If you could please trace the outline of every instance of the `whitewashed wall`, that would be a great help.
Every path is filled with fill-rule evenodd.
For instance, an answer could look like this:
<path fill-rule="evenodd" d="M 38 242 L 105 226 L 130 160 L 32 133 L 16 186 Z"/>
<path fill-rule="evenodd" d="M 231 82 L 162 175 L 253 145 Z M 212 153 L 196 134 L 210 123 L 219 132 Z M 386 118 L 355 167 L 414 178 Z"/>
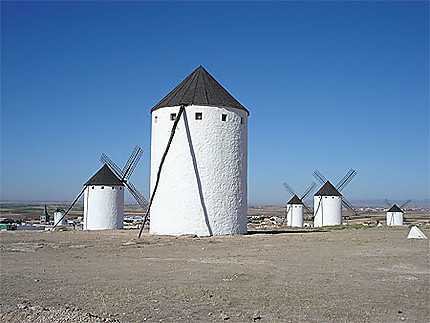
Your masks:
<path fill-rule="evenodd" d="M 87 186 L 84 192 L 84 230 L 96 230 L 119 229 L 123 229 L 124 199 L 124 187 L 120 186 Z"/>
<path fill-rule="evenodd" d="M 170 235 L 193 234 L 202 236 L 246 233 L 247 227 L 247 112 L 239 109 L 201 106 L 188 106 L 180 120 L 173 141 L 162 170 L 160 183 L 151 208 L 150 225 L 150 233 Z M 174 121 L 170 119 L 171 113 L 179 113 L 179 107 L 166 107 L 153 111 L 152 116 L 151 163 L 151 192 L 153 191 L 160 162 L 168 141 Z M 196 120 L 196 112 L 202 113 L 202 120 Z M 227 115 L 227 121 L 221 120 L 223 114 Z"/>
<path fill-rule="evenodd" d="M 287 225 L 293 227 L 303 227 L 303 205 L 297 204 L 288 204 L 287 207 Z"/>
<path fill-rule="evenodd" d="M 61 211 L 57 212 L 56 210 L 54 213 L 54 224 L 62 225 L 66 225 L 66 217 L 62 218 L 65 213 L 66 212 Z M 60 220 L 61 218 L 61 222 Z"/>
<path fill-rule="evenodd" d="M 342 225 L 342 201 L 341 196 L 314 196 L 314 227 Z"/>
<path fill-rule="evenodd" d="M 403 213 L 401 212 L 388 212 L 386 213 L 386 217 L 387 225 L 390 226 L 402 226 L 403 224 Z"/>

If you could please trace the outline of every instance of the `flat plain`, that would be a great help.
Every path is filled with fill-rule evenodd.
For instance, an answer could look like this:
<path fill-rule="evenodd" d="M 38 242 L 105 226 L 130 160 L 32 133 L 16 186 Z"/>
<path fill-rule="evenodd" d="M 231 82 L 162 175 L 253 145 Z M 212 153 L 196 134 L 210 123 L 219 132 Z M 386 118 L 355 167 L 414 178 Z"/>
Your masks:
<path fill-rule="evenodd" d="M 198 238 L 190 236 L 174 237 L 144 235 L 142 239 L 137 240 L 137 230 L 95 231 L 15 231 L 1 232 L 1 322 L 93 321 L 148 322 L 339 322 L 429 322 L 429 240 L 406 240 L 409 229 L 405 227 L 368 227 L 337 230 L 315 231 L 311 229 L 278 231 L 271 233 L 254 231 L 247 235 Z M 430 237 L 430 229 L 421 227 L 425 234 Z"/>

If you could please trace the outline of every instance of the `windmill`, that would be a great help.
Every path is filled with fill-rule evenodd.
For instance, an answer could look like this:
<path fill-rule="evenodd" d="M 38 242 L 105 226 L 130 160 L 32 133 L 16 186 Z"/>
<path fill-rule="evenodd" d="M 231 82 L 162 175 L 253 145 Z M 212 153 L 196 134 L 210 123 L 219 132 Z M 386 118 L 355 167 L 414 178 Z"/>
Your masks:
<path fill-rule="evenodd" d="M 101 156 L 101 161 L 105 165 L 85 183 L 84 187 L 61 218 L 54 224 L 53 230 L 70 211 L 84 193 L 84 230 L 122 229 L 123 225 L 124 201 L 124 187 L 126 186 L 139 205 L 145 209 L 147 206 L 147 201 L 137 189 L 129 180 L 141 157 L 142 157 L 143 151 L 140 147 L 136 146 L 123 168 L 119 168 L 104 152 Z"/>
<path fill-rule="evenodd" d="M 389 208 L 386 212 L 386 222 L 387 226 L 402 226 L 404 221 L 404 213 L 403 209 L 407 204 L 411 202 L 411 200 L 408 200 L 402 204 L 403 205 L 398 206 L 387 199 L 383 199 Z"/>
<path fill-rule="evenodd" d="M 303 227 L 303 206 L 309 213 L 311 212 L 304 202 L 304 199 L 312 192 L 316 185 L 315 181 L 307 188 L 300 198 L 293 189 L 284 181 L 283 185 L 286 190 L 293 196 L 287 203 L 286 208 L 286 214 L 284 218 L 282 224 L 287 220 L 287 225 L 293 227 Z"/>
<path fill-rule="evenodd" d="M 243 234 L 247 232 L 247 136 L 249 111 L 238 101 L 203 67 L 199 66 L 151 109 L 151 184 L 149 205 L 138 237 L 142 234 L 147 217 L 151 215 L 150 230 L 151 234 L 170 235 L 195 234 L 201 236 Z"/>
<path fill-rule="evenodd" d="M 342 205 L 349 210 L 356 216 L 358 215 L 351 203 L 340 193 L 352 180 L 356 175 L 357 171 L 350 169 L 340 181 L 334 187 L 317 169 L 313 174 L 316 179 L 323 185 L 319 191 L 314 194 L 314 226 L 316 227 L 338 225 L 342 225 Z"/>

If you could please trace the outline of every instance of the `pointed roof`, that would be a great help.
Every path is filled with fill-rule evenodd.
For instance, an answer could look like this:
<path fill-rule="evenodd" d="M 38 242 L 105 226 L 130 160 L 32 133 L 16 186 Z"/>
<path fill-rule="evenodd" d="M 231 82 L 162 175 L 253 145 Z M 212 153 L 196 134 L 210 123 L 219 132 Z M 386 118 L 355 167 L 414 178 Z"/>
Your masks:
<path fill-rule="evenodd" d="M 94 185 L 98 186 L 102 185 L 115 186 L 124 186 L 124 185 L 121 181 L 111 170 L 107 165 L 108 164 L 104 164 L 102 168 L 89 179 L 84 185 L 85 186 Z"/>
<path fill-rule="evenodd" d="M 294 195 L 289 201 L 289 202 L 286 203 L 288 204 L 298 204 L 303 205 L 303 203 L 297 195 Z"/>
<path fill-rule="evenodd" d="M 342 194 L 328 181 L 313 195 L 316 196 L 342 196 Z"/>
<path fill-rule="evenodd" d="M 395 203 L 391 208 L 386 211 L 389 212 L 400 212 L 404 213 L 403 212 Z"/>
<path fill-rule="evenodd" d="M 223 107 L 237 108 L 238 109 L 245 110 L 249 116 L 249 111 L 240 103 L 222 86 L 221 86 L 201 65 L 195 70 L 178 85 L 151 109 L 151 113 L 160 108 L 165 107 L 180 106 L 181 104 Z"/>
<path fill-rule="evenodd" d="M 407 239 L 423 239 L 427 239 L 426 235 L 416 226 L 413 226 L 410 230 L 409 235 L 408 233 Z"/>

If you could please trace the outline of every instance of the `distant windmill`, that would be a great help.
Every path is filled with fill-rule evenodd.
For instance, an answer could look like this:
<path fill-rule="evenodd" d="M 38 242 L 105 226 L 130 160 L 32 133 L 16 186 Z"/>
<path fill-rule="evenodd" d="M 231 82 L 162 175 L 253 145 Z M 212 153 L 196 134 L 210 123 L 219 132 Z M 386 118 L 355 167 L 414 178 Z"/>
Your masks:
<path fill-rule="evenodd" d="M 340 225 L 342 224 L 342 205 L 351 211 L 356 217 L 358 215 L 351 203 L 340 193 L 352 180 L 356 174 L 356 170 L 350 169 L 342 179 L 334 187 L 317 169 L 313 174 L 316 179 L 323 185 L 319 191 L 314 194 L 314 227 Z"/>
<path fill-rule="evenodd" d="M 48 223 L 50 220 L 50 214 L 48 212 L 47 207 L 45 202 L 44 209 L 44 210 L 40 217 L 40 222 Z"/>
<path fill-rule="evenodd" d="M 293 227 L 303 227 L 303 206 L 309 213 L 311 212 L 304 202 L 304 199 L 312 192 L 316 185 L 314 182 L 307 188 L 300 198 L 293 189 L 284 181 L 283 187 L 293 196 L 287 203 L 286 209 L 287 208 L 285 217 L 283 223 L 287 220 L 287 225 Z"/>
<path fill-rule="evenodd" d="M 386 220 L 387 226 L 402 226 L 404 221 L 404 213 L 403 208 L 412 200 L 408 200 L 401 205 L 400 206 L 400 207 L 395 204 L 394 204 L 387 199 L 384 199 L 385 202 L 389 208 L 386 212 Z"/>
<path fill-rule="evenodd" d="M 84 230 L 122 229 L 123 225 L 124 201 L 124 193 L 123 186 L 127 187 L 140 206 L 145 209 L 147 206 L 147 201 L 137 189 L 129 180 L 141 157 L 142 157 L 143 151 L 140 147 L 136 146 L 122 170 L 104 153 L 101 156 L 101 160 L 104 164 L 102 168 L 84 184 L 84 188 L 82 190 L 64 214 L 62 218 L 53 226 L 54 229 L 69 212 L 84 192 Z"/>

